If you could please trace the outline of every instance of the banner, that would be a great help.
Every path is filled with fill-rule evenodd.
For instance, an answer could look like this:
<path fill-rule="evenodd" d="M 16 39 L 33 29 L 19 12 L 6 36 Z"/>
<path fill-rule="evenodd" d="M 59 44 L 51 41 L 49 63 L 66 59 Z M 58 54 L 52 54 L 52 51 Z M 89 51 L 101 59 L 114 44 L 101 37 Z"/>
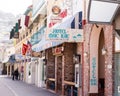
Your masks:
<path fill-rule="evenodd" d="M 90 70 L 90 93 L 98 93 L 98 68 L 97 61 L 96 57 L 92 57 L 91 59 Z"/>
<path fill-rule="evenodd" d="M 29 18 L 29 16 L 25 16 L 25 22 L 24 23 L 26 27 L 28 27 L 29 21 L 30 16 Z"/>
<path fill-rule="evenodd" d="M 47 40 L 58 41 L 71 42 L 83 42 L 83 30 L 81 29 L 49 29 L 48 27 L 46 37 Z"/>
<path fill-rule="evenodd" d="M 64 20 L 66 18 L 73 15 L 72 12 L 72 0 L 63 0 L 65 1 L 61 0 L 52 0 L 48 1 L 47 5 L 48 3 L 47 7 L 48 11 L 47 9 L 47 27 L 51 28 L 52 27 L 55 25 L 62 23 Z"/>
<path fill-rule="evenodd" d="M 27 40 L 27 47 L 28 45 L 27 51 L 27 55 L 29 55 L 30 57 L 32 49 L 32 45 L 29 40 L 28 42 Z"/>
<path fill-rule="evenodd" d="M 23 43 L 22 50 L 22 55 L 26 55 L 27 49 L 28 49 L 28 45 L 27 45 Z"/>

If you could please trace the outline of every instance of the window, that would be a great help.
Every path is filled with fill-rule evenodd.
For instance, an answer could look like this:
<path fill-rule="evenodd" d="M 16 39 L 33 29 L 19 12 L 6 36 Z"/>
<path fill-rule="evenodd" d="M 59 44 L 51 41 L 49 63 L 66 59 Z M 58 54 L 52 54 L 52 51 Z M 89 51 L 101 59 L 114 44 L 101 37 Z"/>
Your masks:
<path fill-rule="evenodd" d="M 115 51 L 120 51 L 120 30 L 116 30 L 115 41 Z"/>
<path fill-rule="evenodd" d="M 28 32 L 26 32 L 26 36 L 28 36 Z"/>

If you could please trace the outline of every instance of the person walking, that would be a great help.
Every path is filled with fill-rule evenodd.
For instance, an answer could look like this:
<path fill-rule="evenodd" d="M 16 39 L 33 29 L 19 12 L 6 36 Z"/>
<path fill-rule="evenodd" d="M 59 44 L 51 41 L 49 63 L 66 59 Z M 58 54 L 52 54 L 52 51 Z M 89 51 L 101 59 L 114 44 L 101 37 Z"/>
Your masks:
<path fill-rule="evenodd" d="M 12 71 L 12 80 L 14 80 L 14 71 Z"/>
<path fill-rule="evenodd" d="M 19 75 L 18 68 L 17 68 L 14 73 L 16 81 L 17 80 L 18 80 Z"/>

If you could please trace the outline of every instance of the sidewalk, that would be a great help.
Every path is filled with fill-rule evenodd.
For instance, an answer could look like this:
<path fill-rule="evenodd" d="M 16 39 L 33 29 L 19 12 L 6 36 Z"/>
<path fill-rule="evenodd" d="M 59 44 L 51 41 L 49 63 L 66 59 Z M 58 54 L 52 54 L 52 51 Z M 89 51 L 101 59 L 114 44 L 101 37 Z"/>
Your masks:
<path fill-rule="evenodd" d="M 12 80 L 12 78 L 4 76 L 2 77 L 1 75 L 0 80 L 0 82 L 4 83 L 12 92 L 13 94 L 14 92 L 14 96 L 59 96 L 51 92 L 46 89 L 39 88 L 32 84 L 28 84 L 22 81 Z"/>

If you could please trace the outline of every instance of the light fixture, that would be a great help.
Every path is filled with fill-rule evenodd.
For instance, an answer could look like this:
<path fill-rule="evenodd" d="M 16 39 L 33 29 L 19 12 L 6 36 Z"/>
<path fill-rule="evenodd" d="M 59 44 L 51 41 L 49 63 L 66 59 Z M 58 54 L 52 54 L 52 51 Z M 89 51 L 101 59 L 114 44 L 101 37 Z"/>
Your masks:
<path fill-rule="evenodd" d="M 102 49 L 102 55 L 106 55 L 107 54 L 107 50 L 104 46 Z"/>
<path fill-rule="evenodd" d="M 111 24 L 113 19 L 114 19 L 115 16 L 117 11 L 118 11 L 119 6 L 120 7 L 119 3 L 120 5 L 120 0 L 91 0 L 89 1 L 88 12 L 88 23 L 104 23 L 102 24 L 106 23 Z"/>
<path fill-rule="evenodd" d="M 88 55 L 87 51 L 86 53 L 85 51 L 84 56 L 87 57 Z"/>

